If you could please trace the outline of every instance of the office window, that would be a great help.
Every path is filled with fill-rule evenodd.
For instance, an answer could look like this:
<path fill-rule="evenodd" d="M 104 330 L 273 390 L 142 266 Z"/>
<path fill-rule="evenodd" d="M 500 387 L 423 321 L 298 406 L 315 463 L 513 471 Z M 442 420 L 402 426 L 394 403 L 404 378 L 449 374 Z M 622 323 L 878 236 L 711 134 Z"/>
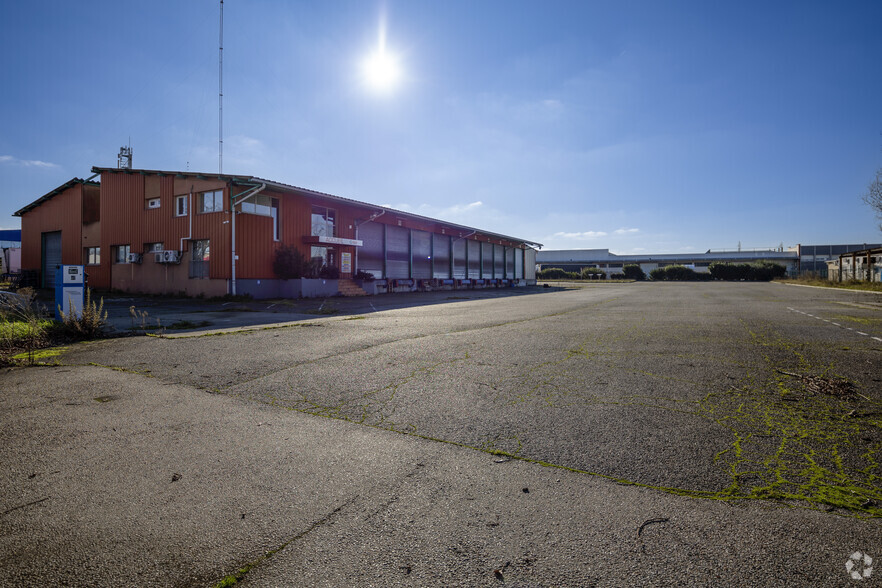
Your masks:
<path fill-rule="evenodd" d="M 128 257 L 130 252 L 130 245 L 126 244 L 127 245 L 120 245 L 116 246 L 116 250 L 115 263 L 128 263 Z"/>
<path fill-rule="evenodd" d="M 253 214 L 272 217 L 273 221 L 273 239 L 276 241 L 280 240 L 279 213 L 279 199 L 260 194 L 240 204 L 240 210 L 242 213 Z"/>
<path fill-rule="evenodd" d="M 158 252 L 163 250 L 163 242 L 156 242 L 154 243 L 148 243 L 144 244 L 144 253 L 146 254 Z"/>
<path fill-rule="evenodd" d="M 188 213 L 188 195 L 181 195 L 175 197 L 175 216 L 186 216 Z"/>
<path fill-rule="evenodd" d="M 86 265 L 100 265 L 100 247 L 90 247 L 86 249 Z"/>
<path fill-rule="evenodd" d="M 327 236 L 331 237 L 335 236 L 335 211 L 324 207 L 313 206 L 311 217 L 312 230 L 311 232 L 312 236 Z"/>
<path fill-rule="evenodd" d="M 223 212 L 223 190 L 217 190 L 201 193 L 198 195 L 198 212 L 202 213 L 219 212 Z"/>

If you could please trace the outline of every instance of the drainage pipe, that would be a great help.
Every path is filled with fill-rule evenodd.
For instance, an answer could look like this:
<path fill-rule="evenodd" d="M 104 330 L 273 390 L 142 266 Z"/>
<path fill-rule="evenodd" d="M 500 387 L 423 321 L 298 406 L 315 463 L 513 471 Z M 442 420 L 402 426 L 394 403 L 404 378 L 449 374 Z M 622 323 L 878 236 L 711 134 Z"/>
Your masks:
<path fill-rule="evenodd" d="M 231 183 L 230 188 L 231 214 L 231 293 L 233 296 L 237 295 L 236 260 L 237 260 L 236 245 L 236 215 L 237 217 L 236 205 L 240 204 L 262 192 L 266 187 L 266 183 L 262 183 L 258 186 L 255 186 L 242 194 L 236 199 L 232 193 L 233 187 Z M 277 218 L 277 223 L 281 220 Z"/>

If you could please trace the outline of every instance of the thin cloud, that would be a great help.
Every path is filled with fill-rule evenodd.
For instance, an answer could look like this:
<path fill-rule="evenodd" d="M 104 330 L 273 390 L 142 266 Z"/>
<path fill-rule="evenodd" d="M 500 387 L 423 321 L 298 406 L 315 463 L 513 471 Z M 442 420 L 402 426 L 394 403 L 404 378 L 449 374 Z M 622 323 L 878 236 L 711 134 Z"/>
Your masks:
<path fill-rule="evenodd" d="M 0 158 L 0 163 L 4 164 L 13 165 L 24 167 L 34 167 L 48 169 L 54 169 L 60 167 L 56 164 L 37 160 L 26 160 L 7 155 L 2 155 Z"/>
<path fill-rule="evenodd" d="M 483 207 L 483 201 L 476 201 L 471 203 L 461 204 L 456 204 L 446 207 L 436 207 L 425 203 L 415 207 L 408 204 L 401 204 L 390 207 L 395 209 L 440 219 L 458 219 L 472 214 Z"/>
<path fill-rule="evenodd" d="M 601 231 L 587 231 L 583 232 L 558 232 L 553 234 L 551 238 L 561 238 L 583 240 L 589 240 L 607 236 L 608 233 Z"/>
<path fill-rule="evenodd" d="M 615 235 L 622 235 L 639 233 L 641 231 L 637 228 L 621 228 L 614 231 Z"/>

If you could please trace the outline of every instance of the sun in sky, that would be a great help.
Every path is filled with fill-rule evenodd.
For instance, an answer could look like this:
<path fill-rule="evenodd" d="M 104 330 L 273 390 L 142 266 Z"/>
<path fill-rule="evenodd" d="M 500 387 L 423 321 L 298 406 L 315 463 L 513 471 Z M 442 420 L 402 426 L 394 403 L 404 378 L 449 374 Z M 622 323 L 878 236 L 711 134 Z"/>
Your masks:
<path fill-rule="evenodd" d="M 386 44 L 386 32 L 385 19 L 381 17 L 379 26 L 378 43 L 377 48 L 362 61 L 362 73 L 365 83 L 372 91 L 383 94 L 392 92 L 399 84 L 402 76 L 399 58 L 396 54 L 387 51 Z"/>

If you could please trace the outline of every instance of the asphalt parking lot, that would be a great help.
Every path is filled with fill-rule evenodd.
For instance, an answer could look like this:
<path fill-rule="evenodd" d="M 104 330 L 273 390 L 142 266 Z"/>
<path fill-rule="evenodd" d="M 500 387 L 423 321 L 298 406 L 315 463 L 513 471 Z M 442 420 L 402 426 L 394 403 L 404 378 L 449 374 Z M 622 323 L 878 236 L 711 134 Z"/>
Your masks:
<path fill-rule="evenodd" d="M 3 576 L 17 585 L 213 585 L 224 580 L 252 586 L 321 585 L 840 585 L 877 579 L 864 557 L 882 554 L 882 468 L 882 295 L 769 284 L 595 284 L 584 288 L 417 295 L 179 308 L 161 304 L 144 310 L 166 323 L 189 321 L 190 329 L 168 329 L 163 337 L 132 337 L 76 345 L 47 360 L 53 366 L 12 369 L 0 375 L 0 453 L 11 475 L 0 483 Z M 109 300 L 119 331 L 133 327 L 126 302 Z"/>

